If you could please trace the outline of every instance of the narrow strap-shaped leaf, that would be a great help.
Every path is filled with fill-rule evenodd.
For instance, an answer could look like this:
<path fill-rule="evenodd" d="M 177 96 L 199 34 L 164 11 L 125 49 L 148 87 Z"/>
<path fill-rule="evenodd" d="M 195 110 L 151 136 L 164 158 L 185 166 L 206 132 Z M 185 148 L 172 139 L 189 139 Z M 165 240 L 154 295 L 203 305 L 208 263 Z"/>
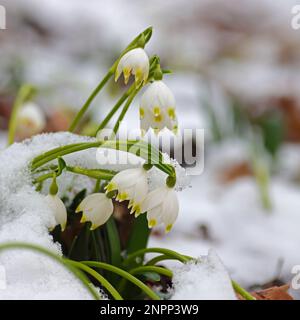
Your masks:
<path fill-rule="evenodd" d="M 152 299 L 156 300 L 160 300 L 160 298 L 157 294 L 141 281 L 126 271 L 124 270 L 109 264 L 97 262 L 89 261 L 83 261 L 80 263 L 82 263 L 88 266 L 97 268 L 104 269 L 117 274 L 131 282 L 138 287 Z"/>
<path fill-rule="evenodd" d="M 147 247 L 148 239 L 150 234 L 150 230 L 148 227 L 147 219 L 145 214 L 141 215 L 135 219 L 130 238 L 129 239 L 127 244 L 126 251 L 127 254 L 131 254 L 139 250 Z M 143 263 L 143 256 L 141 256 L 140 263 L 138 263 L 134 260 L 131 261 L 130 267 L 132 268 L 138 265 Z"/>
<path fill-rule="evenodd" d="M 38 252 L 49 257 L 53 259 L 64 266 L 76 276 L 87 289 L 96 300 L 100 300 L 100 296 L 94 288 L 87 279 L 85 275 L 77 268 L 75 268 L 72 264 L 71 266 L 70 260 L 61 258 L 61 257 L 46 249 L 37 245 L 33 244 L 18 242 L 11 242 L 7 243 L 4 243 L 0 244 L 0 251 L 2 251 L 12 249 L 24 249 Z"/>
<path fill-rule="evenodd" d="M 97 280 L 111 295 L 115 300 L 123 300 L 122 296 L 119 293 L 112 285 L 111 283 L 100 274 L 91 268 L 86 265 L 79 262 L 71 261 L 69 261 L 70 264 L 84 271 Z"/>
<path fill-rule="evenodd" d="M 112 265 L 119 266 L 121 263 L 121 249 L 120 240 L 116 224 L 113 217 L 112 217 L 107 221 L 106 226 L 107 234 L 109 242 L 110 252 L 110 261 Z"/>

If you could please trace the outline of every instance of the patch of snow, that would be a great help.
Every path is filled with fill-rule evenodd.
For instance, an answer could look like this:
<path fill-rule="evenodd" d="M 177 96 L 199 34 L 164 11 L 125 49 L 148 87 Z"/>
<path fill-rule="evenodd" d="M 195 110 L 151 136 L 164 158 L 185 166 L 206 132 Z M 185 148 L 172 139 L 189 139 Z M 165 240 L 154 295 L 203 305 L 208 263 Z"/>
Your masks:
<path fill-rule="evenodd" d="M 218 179 L 218 172 L 229 165 L 247 159 L 247 147 L 236 141 L 228 141 L 212 149 L 208 150 L 205 169 L 202 175 L 193 177 L 191 184 L 192 188 L 179 193 L 180 214 L 171 232 L 165 235 L 151 237 L 149 246 L 157 247 L 163 246 L 188 255 L 198 256 L 203 254 L 210 248 L 214 248 L 222 258 L 232 278 L 245 287 L 267 283 L 278 277 L 284 281 L 290 281 L 293 276 L 291 272 L 293 266 L 299 264 L 300 258 L 298 245 L 300 241 L 299 227 L 300 223 L 300 184 L 290 179 L 298 166 L 298 147 L 291 145 L 283 149 L 278 160 L 279 166 L 278 172 L 271 179 L 270 195 L 273 205 L 273 210 L 269 212 L 262 209 L 258 188 L 253 177 L 244 177 L 223 186 Z M 173 265 L 170 261 L 167 265 Z"/>
<path fill-rule="evenodd" d="M 45 201 L 45 196 L 48 192 L 50 181 L 44 183 L 43 194 L 36 192 L 32 183 L 32 177 L 28 167 L 31 160 L 41 153 L 60 146 L 73 143 L 96 141 L 92 138 L 79 136 L 71 133 L 61 132 L 62 133 L 44 134 L 36 136 L 21 143 L 16 143 L 0 152 L 1 169 L 0 176 L 0 243 L 11 241 L 18 241 L 36 244 L 48 249 L 58 255 L 62 255 L 60 246 L 53 242 L 47 227 L 52 225 L 54 219 L 53 214 Z M 91 299 L 90 295 L 84 287 L 67 270 L 42 255 L 22 250 L 11 250 L 0 254 L 0 265 L 5 267 L 7 274 L 7 288 L 0 291 L 0 299 Z M 57 179 L 60 196 L 67 195 L 73 196 L 79 191 L 86 187 L 91 192 L 95 182 L 84 176 L 74 175 L 64 171 Z M 80 157 L 77 153 L 64 156 L 64 160 L 71 166 L 80 166 L 86 168 L 101 168 L 96 159 L 96 149 L 89 149 L 80 152 Z M 159 177 L 159 173 L 156 168 L 156 176 Z M 117 165 L 113 169 L 118 170 Z M 160 179 L 165 176 L 162 173 Z"/>
<path fill-rule="evenodd" d="M 213 250 L 210 250 L 207 256 L 202 256 L 195 262 L 191 262 L 176 268 L 174 268 L 174 275 L 173 280 L 174 292 L 171 299 L 176 300 L 236 300 L 236 296 L 232 287 L 230 278 L 223 264 L 217 255 Z"/>

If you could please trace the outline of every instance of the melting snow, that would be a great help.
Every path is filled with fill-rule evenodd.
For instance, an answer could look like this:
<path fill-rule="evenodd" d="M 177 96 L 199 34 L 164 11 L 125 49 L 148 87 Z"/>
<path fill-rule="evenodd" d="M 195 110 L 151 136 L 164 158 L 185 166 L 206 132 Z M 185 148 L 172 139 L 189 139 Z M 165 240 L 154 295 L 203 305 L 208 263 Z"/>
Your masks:
<path fill-rule="evenodd" d="M 232 287 L 230 278 L 224 266 L 215 252 L 210 250 L 207 256 L 203 256 L 196 262 L 189 263 L 174 269 L 173 286 L 174 284 L 174 293 L 172 297 L 173 300 L 236 300 L 236 296 Z"/>
<path fill-rule="evenodd" d="M 41 153 L 56 147 L 72 143 L 94 141 L 93 139 L 68 133 L 56 133 L 52 134 L 43 134 L 35 137 L 31 140 L 27 140 L 22 143 L 16 143 L 9 148 L 4 150 L 0 154 L 1 169 L 0 176 L 0 243 L 11 241 L 18 241 L 34 243 L 44 247 L 59 255 L 63 254 L 59 245 L 54 243 L 48 231 L 48 226 L 50 226 L 53 219 L 53 215 L 46 204 L 44 195 L 36 192 L 32 184 L 28 165 L 33 158 Z M 7 274 L 7 288 L 0 291 L 0 299 L 90 299 L 90 295 L 70 273 L 56 263 L 43 256 L 32 252 L 22 250 L 12 250 L 0 254 L 0 265 L 5 267 Z M 85 187 L 91 191 L 94 184 L 89 178 L 82 176 L 75 176 L 69 173 L 63 173 L 58 179 L 61 195 L 67 192 L 77 192 Z M 69 165 L 76 165 L 89 168 L 100 168 L 96 160 L 96 149 L 89 149 L 76 154 L 64 156 L 64 158 Z M 159 173 L 152 169 L 154 180 L 159 180 Z M 44 188 L 44 194 L 48 191 L 49 181 Z M 161 173 L 160 180 L 166 177 Z M 112 169 L 119 170 L 116 167 Z M 69 190 L 72 185 L 72 191 Z"/>

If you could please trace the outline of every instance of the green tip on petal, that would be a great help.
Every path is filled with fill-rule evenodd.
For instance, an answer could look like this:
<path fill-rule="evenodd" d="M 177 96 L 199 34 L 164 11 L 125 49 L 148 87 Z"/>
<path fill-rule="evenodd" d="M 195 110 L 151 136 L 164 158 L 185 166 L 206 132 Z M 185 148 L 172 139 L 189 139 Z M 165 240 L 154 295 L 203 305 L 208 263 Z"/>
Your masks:
<path fill-rule="evenodd" d="M 80 223 L 84 223 L 88 221 L 86 216 L 83 214 L 81 218 Z"/>
<path fill-rule="evenodd" d="M 100 226 L 98 225 L 92 224 L 90 228 L 91 232 L 92 231 L 98 228 Z"/>
<path fill-rule="evenodd" d="M 135 203 L 133 203 L 132 208 L 130 212 L 130 214 L 135 213 L 135 217 L 139 216 L 141 212 L 141 208 L 139 204 Z"/>
<path fill-rule="evenodd" d="M 178 127 L 179 126 L 175 125 L 172 130 L 172 131 L 176 136 L 178 133 Z"/>
<path fill-rule="evenodd" d="M 139 68 L 137 68 L 135 72 L 135 82 L 136 86 L 140 85 L 143 81 L 143 71 Z"/>
<path fill-rule="evenodd" d="M 123 193 L 118 193 L 117 198 L 116 196 L 116 200 L 120 201 L 120 202 L 124 201 L 128 199 L 128 194 L 125 192 L 121 192 Z"/>
<path fill-rule="evenodd" d="M 151 219 L 148 223 L 148 227 L 150 228 L 154 228 L 152 227 L 156 226 L 157 222 L 155 219 Z"/>
<path fill-rule="evenodd" d="M 173 226 L 174 225 L 170 224 L 166 226 L 165 231 L 166 233 L 170 232 Z"/>
<path fill-rule="evenodd" d="M 135 212 L 135 218 L 139 217 L 141 214 L 141 212 Z"/>
<path fill-rule="evenodd" d="M 117 82 L 120 76 L 120 74 L 117 70 L 115 73 L 115 79 L 114 77 L 115 82 Z"/>
<path fill-rule="evenodd" d="M 131 73 L 131 69 L 126 67 L 123 69 L 124 81 L 127 86 L 127 84 L 128 83 Z"/>
<path fill-rule="evenodd" d="M 115 183 L 111 182 L 110 183 L 109 182 L 105 188 L 106 192 L 107 193 L 108 193 L 117 189 L 117 185 Z"/>

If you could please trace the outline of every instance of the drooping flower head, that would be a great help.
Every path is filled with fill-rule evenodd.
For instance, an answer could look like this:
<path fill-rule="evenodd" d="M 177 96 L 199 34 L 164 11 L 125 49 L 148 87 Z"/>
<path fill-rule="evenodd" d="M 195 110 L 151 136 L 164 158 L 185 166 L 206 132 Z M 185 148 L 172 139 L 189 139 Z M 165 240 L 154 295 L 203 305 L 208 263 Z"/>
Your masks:
<path fill-rule="evenodd" d="M 147 81 L 149 73 L 149 59 L 144 49 L 140 48 L 136 48 L 129 51 L 122 56 L 117 66 L 115 74 L 115 81 L 117 81 L 123 71 L 125 84 L 127 84 L 130 76 L 132 73 L 135 77 L 135 81 L 138 85 L 142 83 Z"/>
<path fill-rule="evenodd" d="M 50 208 L 53 212 L 55 220 L 55 224 L 51 226 L 51 230 L 52 228 L 53 230 L 56 225 L 60 225 L 61 226 L 61 230 L 64 231 L 67 221 L 67 213 L 66 208 L 63 202 L 57 195 L 58 194 L 52 195 L 54 194 L 48 194 L 45 199 Z"/>
<path fill-rule="evenodd" d="M 82 212 L 82 217 L 80 223 L 88 222 L 88 221 L 92 223 L 91 228 L 89 229 L 93 230 L 102 225 L 109 219 L 113 212 L 113 204 L 111 199 L 107 197 L 104 193 L 93 193 L 85 198 L 79 205 L 76 210 L 76 213 Z"/>
<path fill-rule="evenodd" d="M 107 193 L 117 190 L 118 192 L 116 200 L 121 201 L 129 200 L 129 208 L 131 208 L 131 213 L 135 213 L 136 216 L 143 212 L 141 210 L 141 205 L 147 194 L 148 190 L 147 171 L 142 167 L 140 168 L 136 168 L 124 170 L 116 174 L 109 183 L 106 188 Z"/>
<path fill-rule="evenodd" d="M 147 212 L 147 217 L 149 229 L 162 223 L 165 225 L 166 232 L 170 231 L 177 218 L 179 209 L 179 205 L 177 195 L 174 189 L 167 186 L 165 186 L 156 189 L 150 192 L 145 199 L 142 204 L 141 208 L 142 212 Z"/>
<path fill-rule="evenodd" d="M 174 132 L 176 132 L 178 127 L 176 112 L 175 107 L 176 105 L 174 96 L 172 92 L 162 80 L 152 82 L 143 95 L 141 99 L 140 108 L 140 121 L 141 129 L 143 134 L 148 131 L 149 128 L 153 128 L 156 133 L 165 128 L 165 127 Z"/>

